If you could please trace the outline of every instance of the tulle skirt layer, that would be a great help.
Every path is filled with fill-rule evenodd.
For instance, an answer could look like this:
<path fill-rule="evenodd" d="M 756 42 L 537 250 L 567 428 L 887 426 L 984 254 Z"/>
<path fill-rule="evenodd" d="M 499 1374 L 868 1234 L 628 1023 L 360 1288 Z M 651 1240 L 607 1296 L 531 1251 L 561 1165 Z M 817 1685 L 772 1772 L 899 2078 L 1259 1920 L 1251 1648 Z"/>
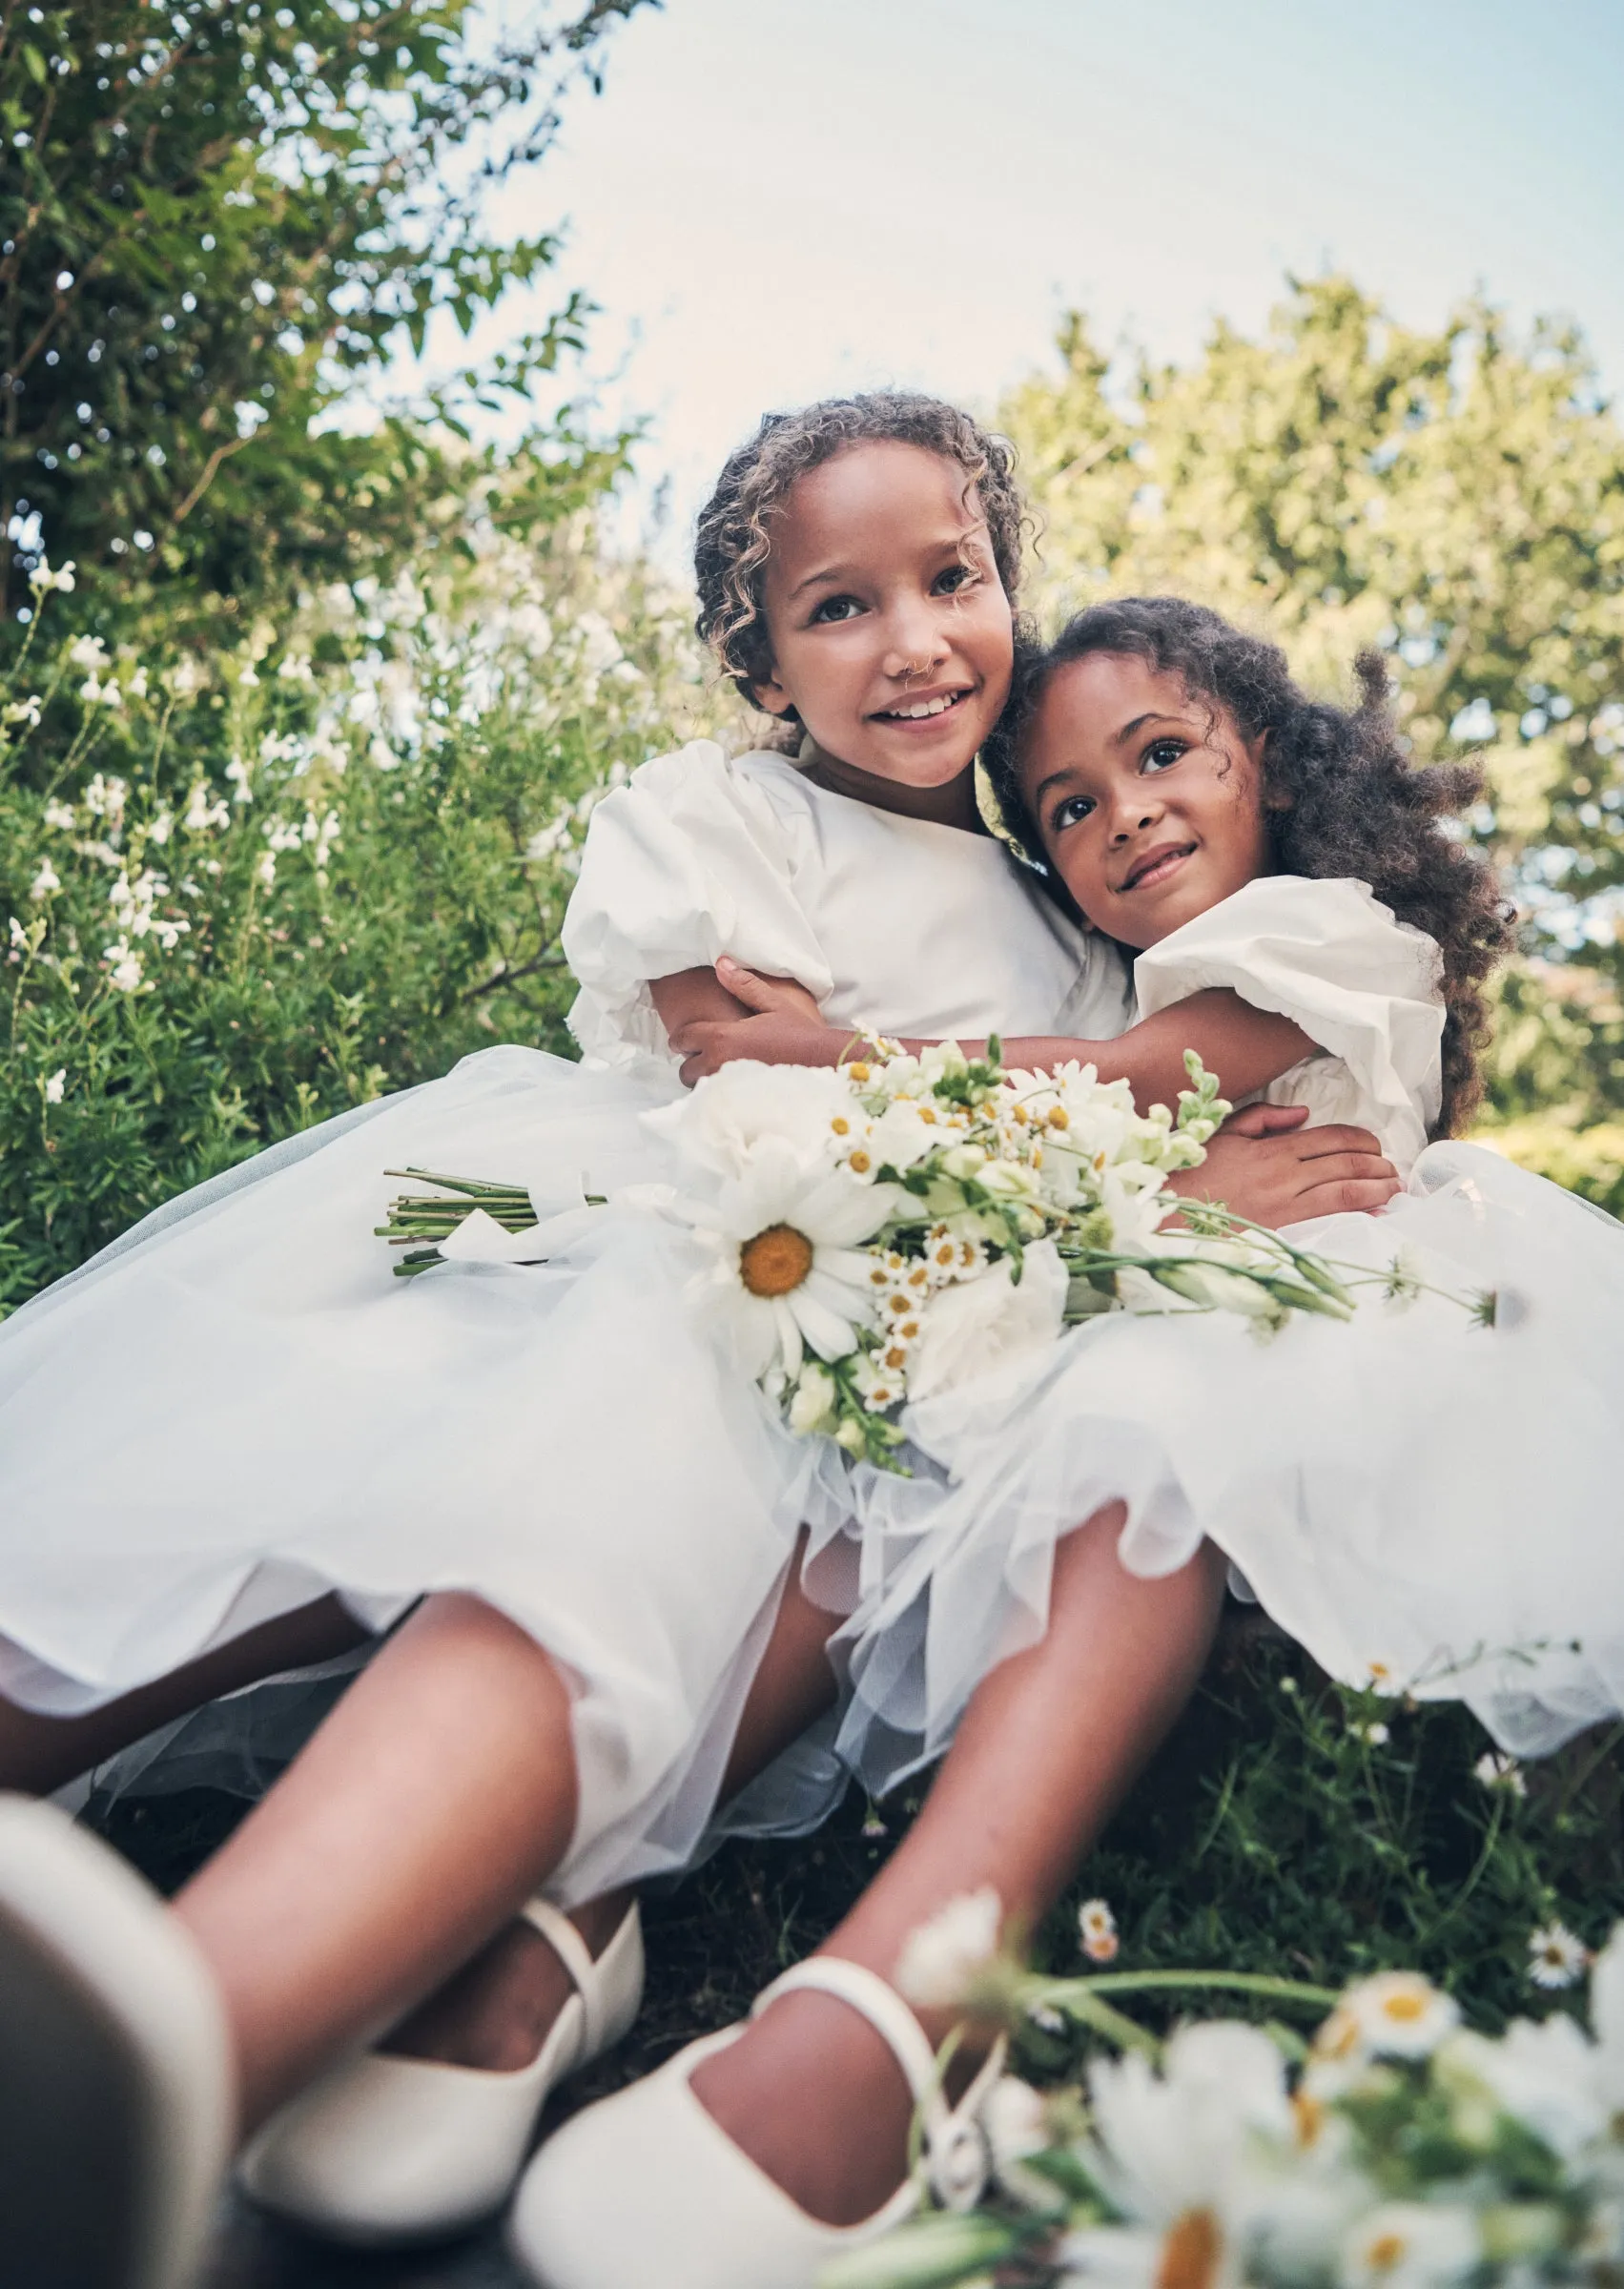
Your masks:
<path fill-rule="evenodd" d="M 1469 1702 L 1506 1750 L 1537 1756 L 1624 1703 L 1624 1226 L 1480 1147 L 1446 1143 L 1424 1153 L 1407 1192 L 1383 1216 L 1321 1219 L 1291 1235 L 1327 1257 L 1382 1270 L 1394 1262 L 1462 1299 L 1497 1292 L 1497 1324 L 1486 1328 L 1464 1304 L 1426 1294 L 1399 1308 L 1367 1296 L 1352 1323 L 1300 1318 L 1264 1343 L 1230 1315 L 1117 1316 L 1081 1325 L 1020 1385 L 990 1378 L 914 1414 L 922 1465 L 915 1481 L 862 1474 L 863 1598 L 843 1635 L 854 1690 L 841 1746 L 870 1786 L 878 1789 L 945 1745 L 975 1685 L 992 1663 L 1042 1635 L 1056 1540 L 1110 1502 L 1125 1503 L 1120 1557 L 1141 1577 L 1173 1572 L 1212 1536 L 1268 1613 L 1340 1680 Z"/>
<path fill-rule="evenodd" d="M 369 1628 L 384 1629 L 428 1591 L 467 1590 L 511 1617 L 561 1661 L 571 1681 L 583 1805 L 561 1895 L 684 1864 L 700 1837 L 803 1517 L 836 1532 L 845 1490 L 835 1458 L 785 1433 L 765 1403 L 693 1325 L 679 1235 L 651 1217 L 611 1213 L 546 1266 L 447 1265 L 402 1282 L 373 1229 L 406 1165 L 527 1183 L 540 1207 L 672 1173 L 638 1116 L 671 1091 L 521 1049 L 497 1049 L 466 1061 L 447 1079 L 327 1124 L 176 1203 L 0 1327 L 0 1693 L 33 1709 L 74 1714 L 145 1683 L 257 1622 L 333 1589 Z M 768 1789 L 760 1825 L 801 1825 L 810 1807 Z M 244 1713 L 225 1703 L 214 1738 L 243 1732 Z"/>

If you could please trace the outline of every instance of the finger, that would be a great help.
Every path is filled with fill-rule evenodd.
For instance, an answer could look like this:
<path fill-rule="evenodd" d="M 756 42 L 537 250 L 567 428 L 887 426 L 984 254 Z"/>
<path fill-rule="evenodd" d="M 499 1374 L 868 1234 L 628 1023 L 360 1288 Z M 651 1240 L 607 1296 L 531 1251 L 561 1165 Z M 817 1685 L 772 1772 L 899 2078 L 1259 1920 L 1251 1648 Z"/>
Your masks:
<path fill-rule="evenodd" d="M 1375 1181 L 1351 1179 L 1310 1189 L 1294 1206 L 1294 1215 L 1299 1207 L 1305 1218 L 1342 1213 L 1372 1213 L 1381 1210 L 1402 1189 L 1396 1179 Z"/>
<path fill-rule="evenodd" d="M 750 1010 L 759 1014 L 769 1014 L 796 1006 L 791 991 L 781 981 L 765 978 L 725 955 L 718 959 L 714 972 L 725 989 Z"/>
<path fill-rule="evenodd" d="M 1349 1124 L 1331 1124 L 1307 1127 L 1298 1138 L 1298 1157 L 1305 1159 L 1352 1152 L 1383 1157 L 1381 1141 L 1371 1131 Z"/>
<path fill-rule="evenodd" d="M 700 1079 L 706 1077 L 708 1065 L 705 1056 L 700 1053 L 695 1053 L 685 1058 L 679 1069 L 679 1077 L 684 1087 L 692 1088 Z"/>
<path fill-rule="evenodd" d="M 1298 1165 L 1303 1168 L 1305 1180 L 1311 1188 L 1349 1182 L 1386 1182 L 1396 1186 L 1399 1180 L 1394 1166 L 1378 1154 L 1351 1151 L 1346 1153 L 1313 1158 Z"/>
<path fill-rule="evenodd" d="M 1257 1138 L 1290 1132 L 1300 1128 L 1310 1115 L 1307 1106 L 1257 1103 L 1231 1115 L 1223 1124 L 1223 1133 Z"/>

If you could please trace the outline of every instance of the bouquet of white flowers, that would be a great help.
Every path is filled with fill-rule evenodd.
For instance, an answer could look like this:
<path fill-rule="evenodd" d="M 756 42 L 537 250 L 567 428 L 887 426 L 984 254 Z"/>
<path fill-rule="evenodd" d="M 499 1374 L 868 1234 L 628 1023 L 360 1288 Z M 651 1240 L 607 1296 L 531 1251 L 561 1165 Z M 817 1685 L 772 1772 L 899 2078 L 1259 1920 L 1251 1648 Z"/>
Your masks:
<path fill-rule="evenodd" d="M 835 1069 L 732 1063 L 646 1121 L 672 1145 L 685 1174 L 682 1187 L 634 1187 L 607 1205 L 658 1212 L 688 1227 L 697 1255 L 694 1293 L 798 1434 L 830 1433 L 852 1454 L 895 1468 L 904 1405 L 935 1397 L 976 1374 L 1035 1357 L 1071 1322 L 1108 1310 L 1228 1309 L 1267 1334 L 1297 1311 L 1347 1318 L 1360 1279 L 1216 1205 L 1184 1201 L 1165 1188 L 1168 1176 L 1200 1164 L 1207 1141 L 1230 1110 L 1192 1052 L 1176 1114 L 1161 1105 L 1139 1115 L 1127 1082 L 1100 1083 L 1093 1067 L 1070 1062 L 1043 1075 L 1003 1070 L 996 1040 L 977 1061 L 947 1042 L 913 1057 L 890 1042 Z M 437 1178 L 460 1197 L 401 1196 L 381 1233 L 407 1249 L 401 1271 L 426 1268 L 473 1207 L 491 1219 L 490 1240 L 513 1260 L 511 1239 L 534 1221 L 522 1188 Z M 453 1252 L 475 1253 L 464 1232 Z"/>
<path fill-rule="evenodd" d="M 953 2007 L 1051 2048 L 1068 2031 L 1088 2031 L 1123 2055 L 1095 2054 L 1082 2080 L 1041 2091 L 1011 2075 L 995 2084 L 981 2115 L 982 2146 L 956 2151 L 951 2180 L 927 2181 L 925 2216 L 827 2269 L 823 2289 L 981 2289 L 995 2279 L 1047 2289 L 1455 2289 L 1616 2282 L 1624 2266 L 1624 1925 L 1591 1964 L 1590 2031 L 1565 2011 L 1489 2036 L 1467 2028 L 1456 2001 L 1410 1970 L 1379 1971 L 1340 1994 L 1263 1974 L 1120 1970 L 1066 1979 L 1034 1974 L 998 1951 L 999 1902 L 990 1890 L 955 1900 L 907 1944 L 897 1982 L 916 2003 Z M 1235 2021 L 1183 2023 L 1162 2042 L 1118 2008 L 1123 1996 L 1183 1989 L 1236 1991 L 1285 2009 L 1330 2010 L 1307 2044 L 1276 2021 L 1266 2029 Z"/>

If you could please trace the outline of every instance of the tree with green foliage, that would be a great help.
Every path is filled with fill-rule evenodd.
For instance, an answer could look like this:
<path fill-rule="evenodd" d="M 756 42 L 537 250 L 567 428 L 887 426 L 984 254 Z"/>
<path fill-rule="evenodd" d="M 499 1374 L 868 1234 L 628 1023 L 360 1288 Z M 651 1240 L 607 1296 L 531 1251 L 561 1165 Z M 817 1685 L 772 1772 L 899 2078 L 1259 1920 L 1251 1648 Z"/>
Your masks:
<path fill-rule="evenodd" d="M 605 34 L 647 0 L 577 0 L 483 55 L 470 44 L 471 0 L 98 0 L 48 8 L 8 2 L 0 10 L 0 523 L 9 537 L 0 615 L 29 610 L 28 576 L 41 555 L 75 560 L 82 588 L 137 604 L 149 588 L 237 599 L 387 567 L 454 508 L 470 463 L 452 449 L 468 400 L 521 399 L 580 337 L 586 307 L 579 294 L 483 371 L 465 373 L 411 417 L 385 418 L 359 437 L 329 426 L 334 409 L 401 343 L 421 350 L 435 315 L 446 312 L 465 333 L 508 289 L 536 280 L 557 253 L 550 234 L 496 244 L 480 219 L 487 190 L 550 144 L 567 83 L 599 76 Z M 512 523 L 568 512 L 598 490 L 606 460 L 566 423 L 530 427 L 511 453 L 502 503 Z"/>
<path fill-rule="evenodd" d="M 1521 1126 L 1507 1139 L 1544 1165 L 1562 1141 L 1568 1181 L 1585 1173 L 1573 1133 L 1624 1107 L 1624 439 L 1575 331 L 1543 323 L 1520 342 L 1483 301 L 1469 302 L 1435 333 L 1400 328 L 1346 278 L 1297 284 L 1261 340 L 1220 323 L 1199 361 L 1184 368 L 1142 361 L 1116 376 L 1075 313 L 1059 333 L 1060 373 L 1030 379 L 1001 407 L 1042 516 L 1045 601 L 1059 614 L 1103 594 L 1174 589 L 1274 632 L 1309 682 L 1345 688 L 1355 652 L 1375 646 L 1390 658 L 1402 718 L 1418 760 L 1470 753 L 1484 762 L 1490 793 L 1470 826 L 1496 857 L 1526 918 L 1527 960 L 1507 983 L 1505 1033 L 1494 1070 L 1497 1109 Z M 1585 1188 L 1621 1200 L 1616 1132 Z"/>

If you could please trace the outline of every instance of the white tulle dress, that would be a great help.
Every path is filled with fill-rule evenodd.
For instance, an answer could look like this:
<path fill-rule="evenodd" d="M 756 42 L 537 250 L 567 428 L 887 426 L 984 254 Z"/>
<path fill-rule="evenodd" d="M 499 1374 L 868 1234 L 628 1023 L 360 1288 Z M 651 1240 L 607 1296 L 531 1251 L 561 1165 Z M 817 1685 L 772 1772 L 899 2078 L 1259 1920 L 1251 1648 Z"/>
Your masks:
<path fill-rule="evenodd" d="M 1351 1324 L 1299 1317 L 1264 1344 L 1228 1314 L 1103 1318 L 1075 1328 L 1033 1369 L 984 1380 L 914 1413 L 909 1427 L 925 1458 L 914 1482 L 865 1474 L 865 1598 L 844 1633 L 854 1690 L 840 1746 L 876 1790 L 942 1746 L 987 1667 L 1042 1633 L 1057 1538 L 1113 1499 L 1126 1502 L 1123 1562 L 1151 1578 L 1177 1569 L 1211 1536 L 1270 1615 L 1340 1680 L 1467 1701 L 1508 1751 L 1537 1756 L 1624 1705 L 1624 1225 L 1477 1144 L 1425 1140 L 1439 1112 L 1441 1010 L 1436 947 L 1351 881 L 1278 876 L 1255 881 L 1139 959 L 1135 975 L 1141 1016 L 1216 985 L 1295 1020 L 1322 1050 L 1273 1083 L 1266 1096 L 1374 1129 L 1408 1184 L 1386 1213 L 1315 1219 L 1291 1234 L 1330 1259 L 1419 1275 L 1464 1298 L 1497 1290 L 1497 1325 L 1429 1293 L 1401 1307 L 1367 1294 Z"/>
<path fill-rule="evenodd" d="M 573 1016 L 587 1064 L 511 1046 L 470 1057 L 443 1080 L 354 1110 L 173 1203 L 0 1326 L 0 1693 L 38 1711 L 88 1710 L 331 1588 L 375 1631 L 432 1589 L 471 1590 L 514 1619 L 557 1656 L 572 1678 L 583 1803 L 560 1897 L 683 1863 L 706 1825 L 727 1746 L 804 1517 L 827 1536 L 846 1514 L 845 1464 L 833 1448 L 792 1440 L 689 1312 L 678 1234 L 653 1217 L 605 1212 L 545 1267 L 460 1262 L 402 1282 L 374 1228 L 407 1165 L 526 1183 L 541 1212 L 670 1173 L 640 1116 L 679 1090 L 648 980 L 729 953 L 810 984 L 832 1019 L 922 1034 L 1120 1029 L 1129 1008 L 1126 972 L 1027 888 L 995 841 L 889 815 L 818 789 L 787 759 L 696 745 L 648 764 L 595 811 L 564 940 L 582 991 Z M 169 1743 L 188 1777 L 218 1777 L 209 1745 L 265 1710 L 294 1737 L 310 1722 L 309 1678 L 217 1706 Z"/>

